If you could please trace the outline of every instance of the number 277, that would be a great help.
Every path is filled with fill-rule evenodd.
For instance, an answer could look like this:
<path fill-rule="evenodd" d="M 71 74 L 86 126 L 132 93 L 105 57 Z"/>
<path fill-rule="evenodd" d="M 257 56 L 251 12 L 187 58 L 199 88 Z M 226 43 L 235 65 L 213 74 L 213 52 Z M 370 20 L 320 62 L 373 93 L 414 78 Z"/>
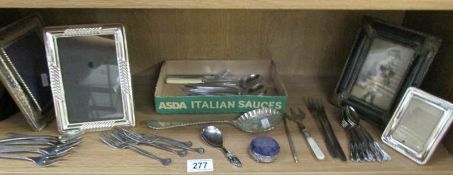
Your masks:
<path fill-rule="evenodd" d="M 207 162 L 199 162 L 197 163 L 193 163 L 193 169 L 200 169 L 203 168 L 201 167 L 206 168 L 207 164 Z"/>

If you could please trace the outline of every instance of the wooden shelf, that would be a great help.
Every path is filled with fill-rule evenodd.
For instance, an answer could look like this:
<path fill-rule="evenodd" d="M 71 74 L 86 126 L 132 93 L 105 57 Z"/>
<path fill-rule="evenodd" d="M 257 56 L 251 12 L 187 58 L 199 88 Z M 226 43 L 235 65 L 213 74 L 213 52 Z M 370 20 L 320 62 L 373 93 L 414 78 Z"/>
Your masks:
<path fill-rule="evenodd" d="M 0 7 L 9 8 L 137 8 L 174 9 L 336 9 L 341 10 L 345 9 L 352 10 L 359 10 L 363 9 L 376 10 L 448 10 L 453 9 L 453 1 L 449 0 L 362 0 L 64 0 L 42 0 L 38 1 L 34 0 L 1 0 Z"/>
<path fill-rule="evenodd" d="M 279 125 L 275 130 L 266 133 L 254 134 L 245 133 L 231 126 L 225 125 L 218 125 L 224 131 L 226 147 L 235 152 L 244 164 L 244 168 L 236 168 L 231 166 L 220 151 L 207 146 L 202 141 L 199 135 L 201 128 L 197 126 L 158 131 L 149 129 L 144 126 L 143 122 L 152 118 L 189 117 L 197 117 L 184 115 L 178 116 L 166 116 L 153 113 L 150 104 L 143 104 L 136 107 L 138 125 L 133 129 L 139 132 L 156 134 L 182 140 L 191 140 L 196 147 L 204 147 L 206 150 L 205 154 L 199 155 L 191 152 L 187 157 L 180 158 L 168 153 L 148 148 L 160 156 L 172 158 L 173 162 L 170 166 L 165 167 L 154 161 L 138 155 L 129 150 L 119 150 L 108 147 L 98 140 L 96 133 L 86 133 L 82 144 L 68 157 L 53 167 L 39 168 L 28 162 L 0 159 L 0 173 L 9 174 L 13 173 L 24 174 L 41 173 L 46 174 L 170 174 L 186 174 L 186 160 L 193 159 L 213 158 L 215 172 L 209 174 L 348 174 L 352 173 L 363 174 L 453 174 L 453 158 L 443 146 L 439 147 L 428 165 L 420 166 L 394 151 L 381 143 L 384 149 L 389 152 L 393 160 L 382 163 L 364 163 L 342 162 L 327 155 L 326 160 L 320 161 L 316 160 L 308 148 L 306 143 L 293 122 L 289 123 L 300 161 L 297 165 L 293 162 L 284 130 L 283 125 Z M 285 80 L 290 95 L 289 100 L 290 104 L 302 106 L 302 96 L 315 96 L 327 98 L 328 91 L 334 84 L 334 80 L 325 81 L 324 79 L 309 79 L 292 77 Z M 280 143 L 281 152 L 276 162 L 268 164 L 255 163 L 247 154 L 247 148 L 250 140 L 259 135 L 268 135 L 273 137 Z M 30 131 L 22 116 L 18 115 L 0 122 L 0 133 L 14 132 L 32 134 L 37 134 Z M 344 150 L 348 154 L 347 144 L 348 140 L 346 132 L 336 123 L 339 112 L 337 108 L 326 104 L 326 109 L 331 122 Z M 328 154 L 318 129 L 312 117 L 307 113 L 306 125 L 320 145 L 324 152 Z M 39 134 L 56 134 L 56 127 L 54 123 Z M 379 131 L 375 128 L 365 125 L 377 141 L 379 137 Z M 216 116 L 206 114 L 207 118 Z"/>
<path fill-rule="evenodd" d="M 133 78 L 134 84 L 137 124 L 134 130 L 145 133 L 152 133 L 181 140 L 192 140 L 195 146 L 206 148 L 206 153 L 202 155 L 191 153 L 186 157 L 180 158 L 168 153 L 152 149 L 156 154 L 174 159 L 172 165 L 164 167 L 155 161 L 145 158 L 127 150 L 115 150 L 101 143 L 95 133 L 86 133 L 83 143 L 65 160 L 52 167 L 39 168 L 28 162 L 0 159 L 0 174 L 170 174 L 186 174 L 186 159 L 214 158 L 214 174 L 412 174 L 453 174 L 453 157 L 442 145 L 438 148 L 431 161 L 426 166 L 419 166 L 381 143 L 385 150 L 391 154 L 393 160 L 385 163 L 364 163 L 342 162 L 329 156 L 323 161 L 316 161 L 294 123 L 289 124 L 300 160 L 298 164 L 293 163 L 282 124 L 272 131 L 259 134 L 249 134 L 227 125 L 218 126 L 225 132 L 225 144 L 244 162 L 244 167 L 239 169 L 231 166 L 221 152 L 205 145 L 199 137 L 200 126 L 157 131 L 146 128 L 142 122 L 151 119 L 186 118 L 211 119 L 223 117 L 234 118 L 230 115 L 186 115 L 168 116 L 155 114 L 152 108 L 151 99 L 153 94 L 151 81 L 155 75 L 159 64 L 162 60 L 183 58 L 192 59 L 237 59 L 241 58 L 264 59 L 274 59 L 281 74 L 288 76 L 284 78 L 289 94 L 289 104 L 302 106 L 302 96 L 317 96 L 327 100 L 330 96 L 337 79 L 324 79 L 323 76 L 339 76 L 354 38 L 355 30 L 360 27 L 362 16 L 369 15 L 381 18 L 388 21 L 442 36 L 446 44 L 435 61 L 426 82 L 426 89 L 448 98 L 453 99 L 451 78 L 443 76 L 452 74 L 451 64 L 452 46 L 447 44 L 452 42 L 452 21 L 453 0 L 262 0 L 199 0 L 195 1 L 185 0 L 55 0 L 0 0 L 0 8 L 58 8 L 56 9 L 36 9 L 28 10 L 11 9 L 0 11 L 0 23 L 7 24 L 30 12 L 40 12 L 48 25 L 118 22 L 125 24 L 127 28 L 131 69 L 133 74 L 144 73 Z M 269 135 L 277 139 L 281 147 L 281 154 L 274 164 L 257 164 L 247 155 L 247 148 L 250 140 L 259 135 Z M 20 114 L 0 122 L 0 133 L 14 132 L 30 134 L 57 134 L 55 121 L 41 133 L 31 132 L 23 118 Z M 326 105 L 330 119 L 344 149 L 347 154 L 347 134 L 337 123 L 338 109 L 330 105 Z M 327 152 L 324 143 L 312 117 L 307 114 L 306 124 L 326 154 Z M 365 125 L 378 141 L 380 131 L 372 127 Z M 450 10 L 439 12 L 413 11 L 405 12 L 400 10 Z M 303 9 L 299 10 L 246 10 L 248 9 Z M 214 10 L 166 10 L 168 9 L 216 9 Z M 117 10 L 124 8 L 138 8 L 135 10 Z M 246 9 L 244 10 L 216 10 L 218 9 Z M 64 8 L 91 8 L 69 10 Z M 313 76 L 311 78 L 301 77 L 297 75 Z"/>

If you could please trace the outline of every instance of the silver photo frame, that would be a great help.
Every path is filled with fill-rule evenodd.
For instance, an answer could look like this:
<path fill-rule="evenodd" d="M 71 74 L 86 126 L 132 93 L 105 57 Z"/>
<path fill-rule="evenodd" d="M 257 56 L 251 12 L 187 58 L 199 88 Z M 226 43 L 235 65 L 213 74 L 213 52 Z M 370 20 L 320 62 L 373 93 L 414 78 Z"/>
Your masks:
<path fill-rule="evenodd" d="M 42 26 L 41 19 L 39 15 L 34 14 L 26 17 L 12 24 L 0 29 L 0 79 L 17 105 L 23 115 L 33 130 L 38 131 L 44 128 L 49 121 L 53 119 L 53 105 L 47 65 L 45 49 L 42 38 Z"/>
<path fill-rule="evenodd" d="M 410 87 L 404 95 L 395 112 L 383 133 L 381 138 L 383 142 L 402 154 L 419 164 L 426 164 L 439 144 L 442 138 L 446 133 L 453 120 L 453 105 L 449 102 L 434 96 L 414 87 Z"/>
<path fill-rule="evenodd" d="M 85 131 L 102 130 L 109 129 L 115 126 L 135 126 L 135 121 L 133 97 L 131 83 L 131 78 L 127 52 L 126 37 L 123 25 L 119 24 L 96 24 L 92 25 L 80 25 L 48 27 L 44 29 L 44 37 L 50 74 L 50 79 L 58 127 L 60 132 L 65 132 L 76 129 Z"/>

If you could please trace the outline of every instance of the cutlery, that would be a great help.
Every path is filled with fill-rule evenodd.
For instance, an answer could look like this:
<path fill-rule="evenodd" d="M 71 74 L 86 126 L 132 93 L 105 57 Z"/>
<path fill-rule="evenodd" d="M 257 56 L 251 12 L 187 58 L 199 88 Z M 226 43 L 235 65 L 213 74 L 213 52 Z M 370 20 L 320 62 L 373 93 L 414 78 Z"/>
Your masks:
<path fill-rule="evenodd" d="M 170 164 L 171 163 L 171 159 L 169 158 L 161 158 L 145 150 L 140 148 L 137 146 L 136 145 L 125 142 L 113 136 L 109 133 L 105 132 L 100 132 L 99 134 L 99 138 L 106 144 L 112 147 L 122 149 L 129 149 L 134 151 L 141 155 L 148 157 L 152 159 L 158 160 L 162 165 L 166 166 Z"/>
<path fill-rule="evenodd" d="M 244 131 L 253 133 L 258 132 L 262 132 L 274 129 L 276 125 L 278 125 L 282 120 L 282 114 L 278 110 L 274 109 L 266 108 L 256 109 L 243 114 L 235 120 L 229 121 L 230 120 L 214 121 L 187 122 L 172 122 L 156 121 L 152 120 L 148 121 L 148 127 L 155 129 L 165 129 L 177 127 L 196 125 L 211 124 L 230 124 Z"/>
<path fill-rule="evenodd" d="M 235 165 L 237 167 L 242 167 L 242 164 L 240 160 L 230 151 L 226 149 L 223 145 L 223 138 L 222 133 L 217 127 L 213 126 L 208 126 L 202 129 L 202 131 L 201 136 L 205 142 L 213 147 L 217 148 L 223 151 L 223 152 L 231 164 Z"/>
<path fill-rule="evenodd" d="M 290 107 L 290 115 L 288 116 L 292 116 L 288 119 L 295 121 L 298 126 L 300 133 L 302 134 L 309 145 L 315 156 L 318 160 L 323 160 L 325 157 L 324 153 L 322 151 L 315 140 L 311 135 L 307 128 L 306 127 L 303 123 L 304 117 L 305 119 L 305 114 L 300 108 Z"/>
<path fill-rule="evenodd" d="M 305 102 L 312 116 L 314 117 L 321 127 L 320 129 L 324 136 L 325 140 L 324 140 L 330 153 L 333 158 L 338 158 L 343 161 L 347 160 L 342 148 L 338 141 L 336 136 L 335 135 L 325 112 L 325 110 L 321 100 L 319 99 L 307 98 Z"/>

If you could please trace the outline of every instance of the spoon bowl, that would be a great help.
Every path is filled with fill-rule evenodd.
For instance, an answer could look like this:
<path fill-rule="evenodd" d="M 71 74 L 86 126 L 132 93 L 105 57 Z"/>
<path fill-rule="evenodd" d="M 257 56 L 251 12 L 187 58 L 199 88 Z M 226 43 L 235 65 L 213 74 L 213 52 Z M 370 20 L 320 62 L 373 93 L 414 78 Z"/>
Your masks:
<path fill-rule="evenodd" d="M 204 128 L 203 128 L 202 132 L 202 136 L 203 140 L 213 147 L 217 147 L 218 148 L 222 147 L 223 143 L 223 137 L 221 132 L 217 127 L 213 126 L 208 126 Z"/>
<path fill-rule="evenodd" d="M 239 86 L 244 89 L 248 89 L 257 85 L 257 84 L 261 84 L 261 78 L 260 74 L 249 74 L 244 76 L 239 79 Z"/>
<path fill-rule="evenodd" d="M 345 106 L 342 113 L 343 113 L 342 116 L 343 116 L 341 122 L 340 122 L 342 127 L 345 128 L 352 128 L 358 126 L 360 121 L 359 117 L 357 113 L 353 107 L 351 106 Z"/>

